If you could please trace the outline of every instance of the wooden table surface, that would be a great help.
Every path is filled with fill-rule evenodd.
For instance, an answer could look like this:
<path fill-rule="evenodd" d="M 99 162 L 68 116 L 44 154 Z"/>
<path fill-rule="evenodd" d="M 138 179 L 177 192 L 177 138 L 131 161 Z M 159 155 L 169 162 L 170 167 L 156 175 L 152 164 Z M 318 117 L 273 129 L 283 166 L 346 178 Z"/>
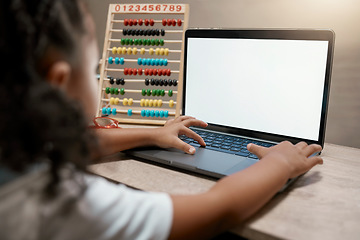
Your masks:
<path fill-rule="evenodd" d="M 360 239 L 360 149 L 351 148 L 326 143 L 322 155 L 325 163 L 321 166 L 317 166 L 301 177 L 283 193 L 278 194 L 254 216 L 243 225 L 231 230 L 235 233 L 250 239 L 340 239 Z M 122 153 L 104 158 L 102 163 L 90 166 L 90 171 L 96 174 L 141 190 L 166 192 L 172 194 L 194 194 L 206 191 L 215 184 L 214 180 L 196 175 L 178 171 L 134 160 Z"/>

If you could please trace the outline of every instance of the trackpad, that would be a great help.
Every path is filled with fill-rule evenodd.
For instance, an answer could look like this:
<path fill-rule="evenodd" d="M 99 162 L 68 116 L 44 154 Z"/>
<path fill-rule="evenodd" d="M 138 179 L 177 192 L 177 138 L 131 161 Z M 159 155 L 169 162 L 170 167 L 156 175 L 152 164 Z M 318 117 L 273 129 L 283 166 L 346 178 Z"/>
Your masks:
<path fill-rule="evenodd" d="M 226 170 L 225 174 L 228 175 L 235 173 L 244 169 L 256 163 L 257 161 L 246 158 L 247 159 L 245 159 L 236 165 L 231 168 L 227 170 Z"/>

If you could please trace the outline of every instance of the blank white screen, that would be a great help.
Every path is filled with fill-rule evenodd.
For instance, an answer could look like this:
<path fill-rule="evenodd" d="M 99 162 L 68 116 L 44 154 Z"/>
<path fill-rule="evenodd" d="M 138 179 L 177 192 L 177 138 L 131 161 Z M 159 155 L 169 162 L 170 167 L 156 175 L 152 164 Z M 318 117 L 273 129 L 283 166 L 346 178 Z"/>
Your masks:
<path fill-rule="evenodd" d="M 328 45 L 328 41 L 297 40 L 249 39 L 193 38 L 188 38 L 185 107 L 186 115 L 194 116 L 206 122 L 269 133 L 318 141 L 322 104 Z"/>

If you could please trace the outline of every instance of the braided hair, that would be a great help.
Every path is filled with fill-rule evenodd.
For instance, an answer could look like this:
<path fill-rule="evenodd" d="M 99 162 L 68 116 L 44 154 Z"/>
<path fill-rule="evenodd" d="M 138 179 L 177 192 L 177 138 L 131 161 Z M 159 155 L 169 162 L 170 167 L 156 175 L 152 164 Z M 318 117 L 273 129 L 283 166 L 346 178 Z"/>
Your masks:
<path fill-rule="evenodd" d="M 59 181 L 59 169 L 70 162 L 78 169 L 84 169 L 91 156 L 90 149 L 94 149 L 95 139 L 87 130 L 86 123 L 79 106 L 62 92 L 45 81 L 46 62 L 45 57 L 49 50 L 53 49 L 72 65 L 78 60 L 76 56 L 77 46 L 81 36 L 87 32 L 84 23 L 84 7 L 80 0 L 0 0 L 0 55 L 5 61 L 0 67 L 0 166 L 19 172 L 23 171 L 33 164 L 45 161 L 49 163 L 52 179 L 47 190 L 52 191 Z"/>

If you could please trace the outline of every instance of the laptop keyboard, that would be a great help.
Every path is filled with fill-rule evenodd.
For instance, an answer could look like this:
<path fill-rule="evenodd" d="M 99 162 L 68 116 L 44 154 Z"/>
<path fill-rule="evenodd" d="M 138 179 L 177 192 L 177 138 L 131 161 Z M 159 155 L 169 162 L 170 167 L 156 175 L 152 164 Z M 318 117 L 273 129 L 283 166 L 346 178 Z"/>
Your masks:
<path fill-rule="evenodd" d="M 263 142 L 256 140 L 248 139 L 240 137 L 231 136 L 223 134 L 200 130 L 201 129 L 191 129 L 195 132 L 202 137 L 206 144 L 206 148 L 212 150 L 233 154 L 250 158 L 254 159 L 258 159 L 257 156 L 251 153 L 247 149 L 247 144 L 252 143 L 262 146 L 266 147 L 270 147 L 276 144 L 271 143 Z M 178 137 L 185 142 L 193 146 L 198 147 L 201 145 L 196 141 L 183 135 Z"/>

